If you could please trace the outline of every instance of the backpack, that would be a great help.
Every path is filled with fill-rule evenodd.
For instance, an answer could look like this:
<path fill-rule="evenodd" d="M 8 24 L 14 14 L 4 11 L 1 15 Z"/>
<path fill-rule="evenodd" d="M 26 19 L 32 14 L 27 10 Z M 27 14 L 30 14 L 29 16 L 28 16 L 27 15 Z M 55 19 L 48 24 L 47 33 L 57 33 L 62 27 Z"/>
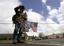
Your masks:
<path fill-rule="evenodd" d="M 12 19 L 13 23 L 14 24 L 18 23 L 16 19 L 17 17 L 17 15 L 13 15 Z"/>
<path fill-rule="evenodd" d="M 22 21 L 27 21 L 27 14 L 25 13 L 20 14 L 22 15 L 15 15 L 17 14 L 13 15 L 12 19 L 13 23 L 13 24 L 20 23 Z"/>

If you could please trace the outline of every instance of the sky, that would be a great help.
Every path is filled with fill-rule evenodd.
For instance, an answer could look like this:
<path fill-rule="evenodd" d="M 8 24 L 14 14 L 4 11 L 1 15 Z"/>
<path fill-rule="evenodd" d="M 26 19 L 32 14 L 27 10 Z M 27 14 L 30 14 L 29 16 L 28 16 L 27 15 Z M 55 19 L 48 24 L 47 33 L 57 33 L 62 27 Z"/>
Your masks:
<path fill-rule="evenodd" d="M 37 34 L 41 32 L 45 35 L 48 35 L 54 33 L 59 33 L 64 32 L 64 27 L 63 29 L 64 25 L 64 0 L 0 0 L 0 33 L 13 33 L 14 27 L 14 25 L 9 23 L 12 23 L 12 16 L 15 14 L 14 9 L 16 6 L 20 5 L 24 5 L 25 6 L 25 10 L 27 13 L 28 17 L 28 21 L 31 22 L 38 22 L 38 27 L 36 28 L 38 28 L 37 32 L 33 32 L 32 29 L 29 29 L 28 35 L 34 35 L 32 34 L 37 35 L 39 35 Z"/>

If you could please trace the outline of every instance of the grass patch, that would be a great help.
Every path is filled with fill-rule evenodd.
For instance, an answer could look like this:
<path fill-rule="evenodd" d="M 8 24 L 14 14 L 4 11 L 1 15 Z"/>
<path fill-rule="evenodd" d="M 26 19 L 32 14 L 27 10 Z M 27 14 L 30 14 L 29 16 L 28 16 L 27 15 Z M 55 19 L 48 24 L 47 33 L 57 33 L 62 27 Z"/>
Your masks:
<path fill-rule="evenodd" d="M 8 43 L 12 42 L 12 40 L 0 40 L 0 43 Z"/>

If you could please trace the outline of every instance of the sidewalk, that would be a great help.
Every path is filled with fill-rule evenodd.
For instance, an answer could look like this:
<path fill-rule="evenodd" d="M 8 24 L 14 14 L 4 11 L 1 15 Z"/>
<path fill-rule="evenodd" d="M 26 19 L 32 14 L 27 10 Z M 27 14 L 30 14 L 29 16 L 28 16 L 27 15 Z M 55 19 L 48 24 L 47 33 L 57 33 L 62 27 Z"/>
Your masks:
<path fill-rule="evenodd" d="M 45 43 L 41 42 L 37 42 L 27 41 L 26 43 L 22 43 L 12 44 L 12 41 L 8 42 L 0 42 L 0 46 L 64 46 L 64 44 L 54 42 L 48 43 L 50 42 Z"/>
<path fill-rule="evenodd" d="M 60 44 L 54 44 L 42 43 L 19 43 L 15 44 L 9 43 L 0 43 L 0 46 L 64 46 L 64 45 Z"/>

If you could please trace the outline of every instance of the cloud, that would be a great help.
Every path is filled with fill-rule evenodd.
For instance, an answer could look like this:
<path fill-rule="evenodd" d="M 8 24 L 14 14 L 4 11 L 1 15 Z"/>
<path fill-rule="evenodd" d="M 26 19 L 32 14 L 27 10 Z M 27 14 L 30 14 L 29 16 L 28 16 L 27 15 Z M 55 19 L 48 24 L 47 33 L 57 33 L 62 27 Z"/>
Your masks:
<path fill-rule="evenodd" d="M 51 19 L 55 17 L 56 18 L 59 12 L 59 10 L 54 8 L 55 7 L 52 7 L 48 5 L 46 5 L 46 7 L 48 11 L 49 17 L 47 18 L 51 18 Z"/>
<path fill-rule="evenodd" d="M 63 1 L 61 2 L 60 2 L 59 13 L 60 11 L 63 15 L 64 13 L 64 1 Z"/>
<path fill-rule="evenodd" d="M 46 4 L 47 0 L 42 0 L 42 3 L 45 4 Z"/>
<path fill-rule="evenodd" d="M 49 18 L 48 17 L 46 21 L 42 21 L 45 23 L 39 23 L 38 26 L 38 33 L 41 32 L 43 32 L 44 35 L 49 35 L 55 33 L 59 33 L 61 31 L 58 30 L 59 24 L 55 23 L 52 19 Z"/>
<path fill-rule="evenodd" d="M 16 13 L 14 11 L 14 7 L 19 6 L 17 5 L 23 4 L 18 1 L 20 0 L 4 0 L 6 1 L 2 0 L 1 2 L 0 0 L 0 5 L 1 9 L 0 7 L 0 13 L 1 17 L 0 18 L 0 22 L 4 22 L 6 24 L 0 24 L 0 29 L 1 27 L 0 31 L 1 29 L 0 33 L 13 33 L 14 28 L 13 24 L 7 24 L 8 22 L 11 23 L 12 21 L 12 16 Z M 44 21 L 44 17 L 40 14 L 35 12 L 31 9 L 30 8 L 27 12 L 26 10 L 28 17 L 28 21 L 33 22 L 41 22 L 43 18 Z M 30 32 L 27 34 L 31 35 L 29 34 L 33 35 L 30 33 L 32 33 L 30 29 Z M 37 33 L 32 32 L 36 35 Z"/>
<path fill-rule="evenodd" d="M 60 23 L 64 23 L 64 12 L 63 14 L 64 10 L 63 11 L 64 7 L 64 2 L 63 0 L 60 4 L 60 5 L 59 9 L 52 8 L 51 6 L 47 5 L 46 5 L 47 11 L 48 9 L 49 16 L 46 20 L 45 22 L 43 15 L 42 17 L 42 15 L 38 13 L 33 11 L 33 9 L 28 9 L 30 10 L 26 11 L 28 16 L 28 21 L 33 22 L 38 22 L 38 31 L 39 32 L 35 33 L 30 29 L 29 33 L 28 34 L 30 35 L 35 34 L 36 35 L 40 32 L 42 32 L 46 35 L 54 33 L 58 33 L 64 30 L 64 28 L 63 30 L 64 25 L 63 25 Z M 15 14 L 14 10 L 14 7 L 18 6 L 18 5 L 23 3 L 19 2 L 19 0 L 0 0 L 0 22 L 12 22 L 11 18 L 13 18 L 11 17 Z M 0 33 L 13 33 L 14 26 L 12 25 L 14 24 L 0 24 Z M 58 24 L 51 19 L 54 18 L 55 16 L 58 20 L 60 24 L 59 24 Z M 46 2 L 48 0 L 42 0 L 43 3 L 46 4 Z"/>
<path fill-rule="evenodd" d="M 64 7 L 64 1 L 63 1 L 61 2 L 60 3 L 60 7 L 58 7 L 58 9 L 55 8 L 48 5 L 46 5 L 46 7 L 48 11 L 49 16 L 47 17 L 46 21 L 42 21 L 42 23 L 39 23 L 38 26 L 38 32 L 42 32 L 46 35 L 48 35 L 54 33 L 60 33 L 64 31 L 63 26 L 64 28 L 64 23 L 63 25 L 64 21 L 64 9 L 63 11 Z M 55 21 L 54 22 L 52 18 L 56 18 L 59 23 L 58 25 Z M 45 4 L 46 4 L 46 1 L 44 0 L 41 1 Z"/>
<path fill-rule="evenodd" d="M 51 9 L 49 12 L 50 18 L 51 18 L 55 17 L 58 13 L 58 10 L 56 9 Z"/>
<path fill-rule="evenodd" d="M 31 9 L 30 8 L 27 12 L 28 17 L 28 21 L 33 22 L 41 22 L 43 18 L 44 21 L 44 17 L 40 14 L 35 12 Z"/>
<path fill-rule="evenodd" d="M 7 20 L 5 19 L 12 18 L 12 16 L 13 16 L 15 12 L 14 11 L 14 7 L 19 6 L 17 5 L 22 4 L 18 1 L 20 0 L 7 0 L 3 1 L 5 0 L 0 0 L 0 22 L 5 22 Z M 11 20 L 10 19 L 10 21 L 11 21 Z"/>
<path fill-rule="evenodd" d="M 58 12 L 59 10 L 59 14 L 57 15 L 58 19 L 58 20 L 60 23 L 64 23 L 64 0 L 61 2 L 60 1 L 60 6 Z"/>
<path fill-rule="evenodd" d="M 52 18 L 50 19 L 55 18 L 56 18 L 59 23 L 62 23 L 60 22 L 64 20 L 64 13 L 60 10 L 62 6 L 60 5 L 59 9 L 51 8 L 51 10 L 49 6 L 47 6 L 47 8 L 49 12 L 48 11 L 49 17 L 47 18 Z M 50 10 L 49 11 L 49 9 L 50 9 Z"/>
<path fill-rule="evenodd" d="M 34 12 L 33 9 L 29 9 L 27 12 L 28 17 L 28 21 L 33 22 L 38 22 L 38 30 L 37 35 L 39 32 L 43 32 L 44 35 L 48 35 L 54 33 L 59 33 L 61 31 L 58 31 L 58 29 L 59 25 L 50 18 L 47 18 L 46 21 L 45 21 L 43 16 L 38 13 Z M 53 11 L 52 14 L 49 15 L 57 14 L 57 12 L 55 8 L 54 10 L 51 11 Z M 30 31 L 32 31 L 30 28 L 29 33 L 31 35 L 33 34 L 31 33 L 35 33 Z M 42 19 L 43 17 L 43 21 Z M 55 12 L 56 12 L 56 13 L 55 14 Z"/>
<path fill-rule="evenodd" d="M 51 6 L 47 5 L 46 6 L 47 10 L 50 11 L 51 10 Z"/>
<path fill-rule="evenodd" d="M 48 24 L 43 27 L 44 29 L 42 30 L 45 30 L 45 33 L 48 32 L 47 34 L 55 33 L 59 33 L 64 32 L 64 28 L 63 30 L 64 24 L 64 0 L 61 2 L 60 3 L 60 7 L 57 9 L 53 8 L 55 7 L 51 8 L 53 7 L 47 5 L 47 7 L 46 5 L 49 15 L 49 17 L 47 17 L 46 22 L 49 22 L 51 24 Z M 57 19 L 59 23 L 60 24 L 58 24 L 51 19 L 53 18 L 57 18 Z M 53 23 L 55 24 L 52 24 Z M 48 31 L 47 32 L 47 30 L 48 30 Z"/>
<path fill-rule="evenodd" d="M 13 32 L 13 28 L 15 28 L 11 26 L 14 24 L 6 24 L 8 22 L 12 23 L 10 22 L 12 22 L 12 16 L 15 14 L 14 9 L 15 7 L 21 4 L 23 4 L 18 0 L 0 0 L 0 24 L 1 22 L 0 27 L 0 33 L 12 33 Z M 3 22 L 4 24 L 2 24 Z"/>
<path fill-rule="evenodd" d="M 13 33 L 14 29 L 13 24 L 0 24 L 0 34 L 2 34 Z"/>
<path fill-rule="evenodd" d="M 46 31 L 48 35 L 54 33 L 59 33 L 59 31 L 57 30 L 59 26 L 58 24 L 51 19 L 49 18 L 47 18 L 45 27 L 45 31 Z"/>
<path fill-rule="evenodd" d="M 26 11 L 28 16 L 28 21 L 33 22 L 38 22 L 38 24 L 42 22 L 44 22 L 44 17 L 40 14 L 36 12 L 33 11 L 33 9 L 28 9 L 30 10 Z M 28 33 L 28 35 L 34 36 L 33 35 L 39 36 L 38 35 L 39 31 L 39 29 L 37 33 L 33 32 L 33 30 L 31 28 Z M 42 28 L 38 27 L 36 27 L 40 29 Z"/>
<path fill-rule="evenodd" d="M 58 20 L 60 24 L 64 22 L 62 22 L 64 19 L 64 15 L 61 13 L 57 15 L 57 20 Z"/>
<path fill-rule="evenodd" d="M 58 30 L 60 30 L 63 34 L 64 30 L 64 24 L 60 24 Z"/>
<path fill-rule="evenodd" d="M 58 7 L 58 9 L 55 8 L 48 5 L 46 5 L 46 7 L 48 11 L 49 17 L 47 18 L 52 18 L 50 19 L 55 18 L 56 18 L 59 23 L 63 23 L 64 17 L 64 9 L 63 11 L 64 7 L 64 0 L 60 2 L 60 7 Z"/>

